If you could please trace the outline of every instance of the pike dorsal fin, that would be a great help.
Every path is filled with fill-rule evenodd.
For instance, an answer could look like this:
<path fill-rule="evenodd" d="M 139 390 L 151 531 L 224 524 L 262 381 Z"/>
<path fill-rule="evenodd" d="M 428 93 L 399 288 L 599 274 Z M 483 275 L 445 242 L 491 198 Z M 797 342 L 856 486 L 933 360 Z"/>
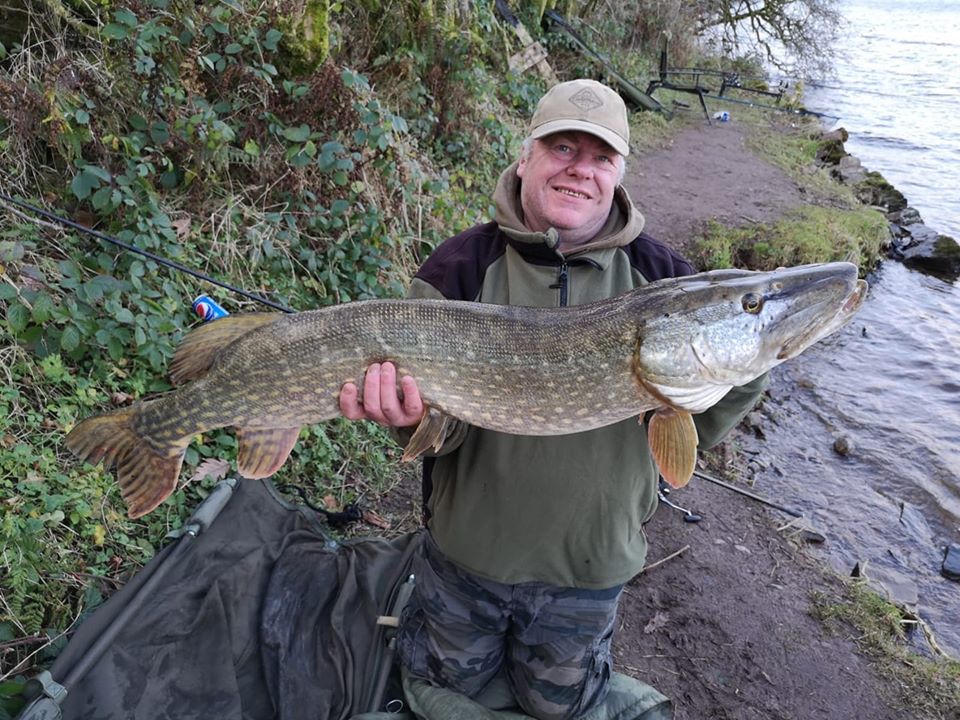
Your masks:
<path fill-rule="evenodd" d="M 648 424 L 648 440 L 652 455 L 662 476 L 667 483 L 675 488 L 685 486 L 692 476 L 696 463 L 698 440 L 698 434 L 691 413 L 661 406 L 653 415 Z"/>
<path fill-rule="evenodd" d="M 238 315 L 233 315 L 208 322 L 188 333 L 177 347 L 170 368 L 169 379 L 175 385 L 204 376 L 211 367 L 219 352 L 239 338 L 256 329 L 272 323 L 285 315 L 279 313 L 247 313 Z"/>
<path fill-rule="evenodd" d="M 251 479 L 262 479 L 274 474 L 286 461 L 299 436 L 299 426 L 289 428 L 239 428 L 237 432 L 238 446 L 238 473 L 244 477 Z"/>

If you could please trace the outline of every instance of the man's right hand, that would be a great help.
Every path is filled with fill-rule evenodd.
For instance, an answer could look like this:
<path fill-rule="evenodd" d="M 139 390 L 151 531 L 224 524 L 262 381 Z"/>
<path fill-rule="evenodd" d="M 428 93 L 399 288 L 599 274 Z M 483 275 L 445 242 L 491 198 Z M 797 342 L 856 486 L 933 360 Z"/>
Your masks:
<path fill-rule="evenodd" d="M 347 383 L 342 387 L 339 397 L 340 410 L 343 416 L 352 420 L 367 419 L 389 427 L 407 427 L 417 425 L 423 416 L 424 406 L 415 379 L 408 375 L 403 376 L 398 387 L 395 366 L 390 362 L 370 364 L 364 376 L 362 402 L 358 397 L 358 387 L 353 383 Z"/>

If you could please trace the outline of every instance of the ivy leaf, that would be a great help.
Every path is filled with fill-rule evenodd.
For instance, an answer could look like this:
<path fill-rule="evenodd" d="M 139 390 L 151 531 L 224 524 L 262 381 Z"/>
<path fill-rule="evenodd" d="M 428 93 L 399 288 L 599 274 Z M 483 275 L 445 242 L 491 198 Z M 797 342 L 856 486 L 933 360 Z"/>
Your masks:
<path fill-rule="evenodd" d="M 96 210 L 101 211 L 109 208 L 112 199 L 113 189 L 109 185 L 101 188 L 95 193 L 91 199 L 91 203 Z"/>
<path fill-rule="evenodd" d="M 68 325 L 64 330 L 60 339 L 60 343 L 61 349 L 68 353 L 69 353 L 75 350 L 79 347 L 81 340 L 80 332 L 74 325 Z"/>
<path fill-rule="evenodd" d="M 32 303 L 32 318 L 35 323 L 40 324 L 47 322 L 50 318 L 55 306 L 52 299 L 48 295 L 40 293 Z"/>
<path fill-rule="evenodd" d="M 15 335 L 20 333 L 26 328 L 30 318 L 30 314 L 27 308 L 23 305 L 17 303 L 15 304 L 10 304 L 7 309 L 6 316 L 7 323 L 10 330 Z"/>
<path fill-rule="evenodd" d="M 129 30 L 125 26 L 115 23 L 108 23 L 103 28 L 103 33 L 106 38 L 112 40 L 122 40 L 129 37 Z"/>
<path fill-rule="evenodd" d="M 284 129 L 283 134 L 286 139 L 295 142 L 302 143 L 308 140 L 310 135 L 310 128 L 307 124 L 302 124 L 297 127 L 289 127 Z"/>
<path fill-rule="evenodd" d="M 133 313 L 127 308 L 122 308 L 116 313 L 115 318 L 117 322 L 125 324 L 130 324 L 134 323 L 135 319 Z"/>
<path fill-rule="evenodd" d="M 283 33 L 273 27 L 267 31 L 263 44 L 265 48 L 271 51 L 277 51 L 278 44 L 283 35 Z"/>
<path fill-rule="evenodd" d="M 120 8 L 113 13 L 113 19 L 117 22 L 122 24 L 130 28 L 136 28 L 138 24 L 138 18 L 129 8 Z"/>
<path fill-rule="evenodd" d="M 78 200 L 84 200 L 90 196 L 91 192 L 100 186 L 100 180 L 95 176 L 85 170 L 83 170 L 74 177 L 71 183 L 71 189 Z"/>

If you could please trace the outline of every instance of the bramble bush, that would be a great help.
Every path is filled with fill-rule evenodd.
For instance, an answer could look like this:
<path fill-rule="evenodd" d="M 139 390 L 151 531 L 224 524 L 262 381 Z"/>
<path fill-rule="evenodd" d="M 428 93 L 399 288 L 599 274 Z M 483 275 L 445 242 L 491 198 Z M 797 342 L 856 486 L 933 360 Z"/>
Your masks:
<path fill-rule="evenodd" d="M 499 74 L 503 49 L 488 9 L 466 24 L 446 18 L 432 26 L 418 16 L 406 29 L 418 45 L 396 46 L 387 10 L 373 4 L 364 13 L 328 3 L 328 51 L 317 54 L 297 33 L 298 19 L 270 8 L 231 1 L 213 4 L 131 0 L 130 4 L 101 6 L 101 26 L 87 37 L 62 30 L 56 21 L 32 16 L 28 42 L 5 48 L 0 63 L 0 187 L 149 253 L 173 260 L 297 310 L 358 299 L 401 295 L 414 269 L 442 238 L 489 217 L 492 182 L 518 149 L 517 129 L 543 87 L 534 81 Z M 194 323 L 189 299 L 207 291 L 233 312 L 257 309 L 253 303 L 106 242 L 8 211 L 0 231 L 0 387 L 0 679 L 47 662 L 59 646 L 52 642 L 153 555 L 166 533 L 181 524 L 214 483 L 205 460 L 235 458 L 233 434 L 221 431 L 201 438 L 186 453 L 183 489 L 146 518 L 128 520 L 111 473 L 78 462 L 63 449 L 63 437 L 80 418 L 170 389 L 163 375 L 178 340 Z M 383 492 L 398 480 L 397 453 L 381 427 L 336 421 L 308 429 L 276 481 L 309 486 L 314 497 L 333 493 L 344 502 Z M 350 36 L 371 38 L 361 55 Z"/>

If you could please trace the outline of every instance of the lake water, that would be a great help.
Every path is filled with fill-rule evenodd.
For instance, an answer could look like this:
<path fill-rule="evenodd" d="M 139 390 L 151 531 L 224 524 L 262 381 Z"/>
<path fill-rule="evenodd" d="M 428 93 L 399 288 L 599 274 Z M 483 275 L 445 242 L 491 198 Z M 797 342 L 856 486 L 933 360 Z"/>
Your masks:
<path fill-rule="evenodd" d="M 836 77 L 819 85 L 808 82 L 805 97 L 807 108 L 840 116 L 837 124 L 851 132 L 847 150 L 861 159 L 868 168 L 879 172 L 903 193 L 919 212 L 927 225 L 960 240 L 960 0 L 897 1 L 893 0 L 849 0 L 839 4 L 849 25 L 841 45 L 845 55 L 837 61 Z"/>
<path fill-rule="evenodd" d="M 929 624 L 940 647 L 960 658 L 960 583 L 947 581 L 939 573 L 946 544 L 960 544 L 960 297 L 957 286 L 910 270 L 891 260 L 870 278 L 871 290 L 864 309 L 845 330 L 776 370 L 766 438 L 748 441 L 745 450 L 774 458 L 773 465 L 757 473 L 757 487 L 783 503 L 801 507 L 830 539 L 820 552 L 840 571 L 848 574 L 856 563 L 866 564 L 866 575 L 895 577 L 918 592 L 920 616 Z M 846 1 L 840 7 L 850 24 L 836 78 L 806 91 L 807 108 L 837 116 L 851 136 L 846 146 L 868 169 L 880 171 L 920 212 L 926 225 L 960 240 L 960 0 L 941 2 Z M 833 450 L 833 440 L 843 434 L 853 440 L 853 452 L 844 458 Z"/>

